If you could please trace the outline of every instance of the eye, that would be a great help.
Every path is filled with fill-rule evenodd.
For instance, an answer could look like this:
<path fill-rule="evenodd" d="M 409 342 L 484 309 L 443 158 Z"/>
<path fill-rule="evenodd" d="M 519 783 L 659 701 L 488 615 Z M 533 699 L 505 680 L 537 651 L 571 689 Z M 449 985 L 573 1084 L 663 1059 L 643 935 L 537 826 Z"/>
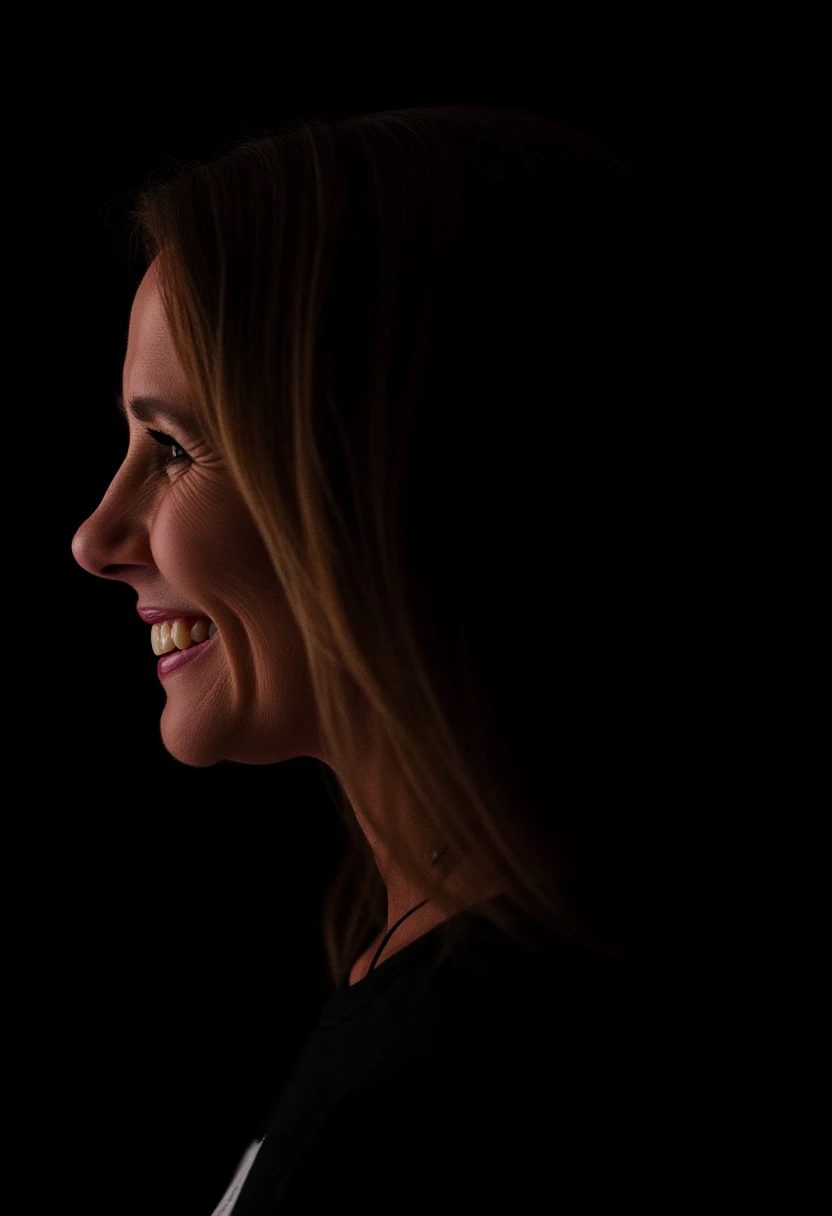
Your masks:
<path fill-rule="evenodd" d="M 148 434 L 157 442 L 163 446 L 170 447 L 172 451 L 170 458 L 162 462 L 165 467 L 183 460 L 190 460 L 188 453 L 177 443 L 173 437 L 163 432 L 149 428 L 145 428 Z"/>

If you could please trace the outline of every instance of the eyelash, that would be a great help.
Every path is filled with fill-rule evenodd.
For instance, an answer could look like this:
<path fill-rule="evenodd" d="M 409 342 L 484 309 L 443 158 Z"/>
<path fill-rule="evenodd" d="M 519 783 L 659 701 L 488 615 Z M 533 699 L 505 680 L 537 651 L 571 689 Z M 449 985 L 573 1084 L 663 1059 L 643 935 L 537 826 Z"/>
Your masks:
<path fill-rule="evenodd" d="M 185 449 L 170 436 L 163 432 L 149 428 L 145 428 L 147 433 L 157 442 L 161 445 L 171 447 L 179 450 L 180 454 L 162 462 L 165 467 L 178 463 L 182 461 L 191 459 Z"/>

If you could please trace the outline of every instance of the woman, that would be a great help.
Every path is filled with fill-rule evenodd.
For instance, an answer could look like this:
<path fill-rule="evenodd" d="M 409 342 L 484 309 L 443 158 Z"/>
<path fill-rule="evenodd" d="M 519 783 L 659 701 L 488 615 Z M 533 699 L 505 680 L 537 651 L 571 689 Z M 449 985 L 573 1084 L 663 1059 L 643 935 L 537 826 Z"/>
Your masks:
<path fill-rule="evenodd" d="M 598 1211 L 630 1199 L 643 1211 L 727 1210 L 745 1195 L 743 1148 L 706 1093 L 716 1043 L 700 1010 L 696 1040 L 680 1050 L 688 1022 L 675 962 L 662 948 L 692 880 L 714 885 L 713 829 L 728 802 L 713 681 L 728 689 L 712 626 L 721 559 L 710 528 L 719 508 L 715 465 L 707 466 L 708 417 L 685 346 L 691 317 L 677 312 L 691 282 L 633 172 L 590 139 L 538 115 L 492 108 L 429 107 L 287 126 L 143 190 L 133 213 L 146 267 L 131 310 L 121 404 L 130 431 L 127 453 L 99 506 L 73 538 L 74 556 L 87 571 L 134 587 L 167 697 L 160 726 L 165 748 L 185 765 L 267 764 L 306 755 L 325 765 L 353 841 L 324 907 L 324 937 L 333 992 L 287 1086 L 257 1133 L 214 1216 L 307 1212 L 333 1199 L 374 1211 L 443 1211 L 486 1202 L 512 1210 Z"/>

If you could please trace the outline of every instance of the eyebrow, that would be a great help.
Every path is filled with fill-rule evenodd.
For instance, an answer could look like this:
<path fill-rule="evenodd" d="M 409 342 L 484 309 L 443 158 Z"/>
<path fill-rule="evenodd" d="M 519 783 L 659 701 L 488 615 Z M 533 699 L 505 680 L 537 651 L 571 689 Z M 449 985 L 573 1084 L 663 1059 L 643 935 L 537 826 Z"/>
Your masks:
<path fill-rule="evenodd" d="M 116 396 L 116 404 L 119 412 L 126 420 L 128 411 L 140 422 L 148 422 L 158 417 L 167 421 L 184 430 L 189 430 L 193 424 L 187 414 L 164 400 L 153 396 L 140 396 L 126 402 L 122 393 Z"/>

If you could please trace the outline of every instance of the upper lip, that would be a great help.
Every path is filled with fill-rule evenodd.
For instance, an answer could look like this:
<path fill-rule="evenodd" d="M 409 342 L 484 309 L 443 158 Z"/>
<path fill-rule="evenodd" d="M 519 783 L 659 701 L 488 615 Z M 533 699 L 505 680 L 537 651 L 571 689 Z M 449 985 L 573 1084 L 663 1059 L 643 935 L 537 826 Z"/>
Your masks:
<path fill-rule="evenodd" d="M 188 618 L 212 620 L 207 614 L 198 610 L 177 608 L 143 607 L 137 605 L 137 612 L 144 621 L 152 624 L 170 621 L 180 618 Z"/>

